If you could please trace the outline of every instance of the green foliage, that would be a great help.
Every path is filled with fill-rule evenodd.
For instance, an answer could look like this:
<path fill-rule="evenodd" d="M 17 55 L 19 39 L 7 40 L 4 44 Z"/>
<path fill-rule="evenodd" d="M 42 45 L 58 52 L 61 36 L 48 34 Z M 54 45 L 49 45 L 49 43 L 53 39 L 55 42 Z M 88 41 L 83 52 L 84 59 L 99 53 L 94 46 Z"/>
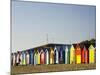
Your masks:
<path fill-rule="evenodd" d="M 80 46 L 83 47 L 85 44 L 87 47 L 90 46 L 92 44 L 95 48 L 96 44 L 96 39 L 90 39 L 92 40 L 87 40 L 80 42 Z"/>

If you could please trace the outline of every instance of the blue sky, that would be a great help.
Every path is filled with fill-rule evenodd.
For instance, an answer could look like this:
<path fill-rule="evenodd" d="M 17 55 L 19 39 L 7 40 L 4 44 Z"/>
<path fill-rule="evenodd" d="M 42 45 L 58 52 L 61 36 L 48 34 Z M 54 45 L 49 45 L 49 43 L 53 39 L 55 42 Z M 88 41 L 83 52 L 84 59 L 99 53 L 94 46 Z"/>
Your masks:
<path fill-rule="evenodd" d="M 16 1 L 12 1 L 12 51 L 17 51 L 24 50 L 30 48 L 31 48 L 42 45 L 47 43 L 46 38 L 46 34 L 48 34 L 48 43 L 62 43 L 66 44 L 80 42 L 84 40 L 89 40 L 87 39 L 95 38 L 96 32 L 95 33 L 96 19 L 96 8 L 95 6 L 91 6 L 87 5 L 86 6 L 82 5 L 77 5 L 63 4 L 45 3 L 27 2 Z"/>

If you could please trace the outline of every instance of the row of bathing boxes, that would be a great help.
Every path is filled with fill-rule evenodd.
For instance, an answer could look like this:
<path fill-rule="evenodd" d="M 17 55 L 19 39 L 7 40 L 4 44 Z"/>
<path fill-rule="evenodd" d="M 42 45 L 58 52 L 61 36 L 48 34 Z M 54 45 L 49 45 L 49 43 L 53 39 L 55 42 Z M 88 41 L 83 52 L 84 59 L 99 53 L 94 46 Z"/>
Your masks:
<path fill-rule="evenodd" d="M 40 65 L 47 64 L 45 65 L 54 64 L 85 64 L 92 63 L 96 63 L 96 49 L 93 45 L 89 45 L 88 47 L 84 45 L 83 47 L 80 47 L 80 44 L 73 45 L 57 44 L 49 44 L 35 48 L 30 49 L 22 51 L 19 51 L 15 53 L 12 53 L 11 58 L 12 56 L 12 64 L 13 66 L 18 65 Z"/>

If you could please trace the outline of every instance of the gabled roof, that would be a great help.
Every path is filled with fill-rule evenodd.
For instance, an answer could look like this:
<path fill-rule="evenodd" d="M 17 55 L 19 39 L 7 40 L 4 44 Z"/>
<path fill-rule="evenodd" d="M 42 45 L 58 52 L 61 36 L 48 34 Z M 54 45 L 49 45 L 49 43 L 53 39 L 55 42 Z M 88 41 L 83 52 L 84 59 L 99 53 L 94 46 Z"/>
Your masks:
<path fill-rule="evenodd" d="M 70 50 L 75 50 L 74 46 L 72 44 Z"/>
<path fill-rule="evenodd" d="M 94 50 L 96 49 L 92 46 L 94 45 L 90 45 L 89 50 L 92 49 L 90 50 Z"/>

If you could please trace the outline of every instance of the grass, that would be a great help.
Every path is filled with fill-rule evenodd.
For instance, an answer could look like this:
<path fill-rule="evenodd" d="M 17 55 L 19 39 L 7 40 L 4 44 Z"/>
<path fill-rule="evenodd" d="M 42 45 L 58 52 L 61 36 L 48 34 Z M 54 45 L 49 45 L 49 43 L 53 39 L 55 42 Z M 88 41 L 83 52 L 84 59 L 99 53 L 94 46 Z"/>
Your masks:
<path fill-rule="evenodd" d="M 11 74 L 13 75 L 18 74 L 22 74 L 35 73 L 47 72 L 51 72 L 64 71 L 70 71 L 83 70 L 87 70 L 96 69 L 96 64 L 54 64 L 50 65 L 39 65 L 33 66 L 35 65 L 20 66 L 12 66 L 11 69 Z"/>

